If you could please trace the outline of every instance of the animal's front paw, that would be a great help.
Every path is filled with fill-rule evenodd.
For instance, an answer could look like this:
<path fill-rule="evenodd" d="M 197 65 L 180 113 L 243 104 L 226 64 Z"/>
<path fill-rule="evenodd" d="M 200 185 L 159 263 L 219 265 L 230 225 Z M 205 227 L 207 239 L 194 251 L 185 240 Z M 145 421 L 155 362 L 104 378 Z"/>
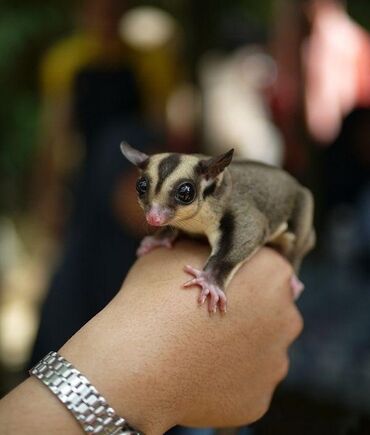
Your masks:
<path fill-rule="evenodd" d="M 185 271 L 195 277 L 189 281 L 184 284 L 184 287 L 189 287 L 195 285 L 199 285 L 202 289 L 198 299 L 198 302 L 203 305 L 208 297 L 208 308 L 209 312 L 215 313 L 218 305 L 221 312 L 226 312 L 227 301 L 225 293 L 222 290 L 216 283 L 211 273 L 201 270 L 196 269 L 191 266 L 185 266 Z"/>
<path fill-rule="evenodd" d="M 174 242 L 173 238 L 167 237 L 160 238 L 153 236 L 146 236 L 141 242 L 139 247 L 136 252 L 137 256 L 142 256 L 159 247 L 173 248 L 172 247 Z"/>

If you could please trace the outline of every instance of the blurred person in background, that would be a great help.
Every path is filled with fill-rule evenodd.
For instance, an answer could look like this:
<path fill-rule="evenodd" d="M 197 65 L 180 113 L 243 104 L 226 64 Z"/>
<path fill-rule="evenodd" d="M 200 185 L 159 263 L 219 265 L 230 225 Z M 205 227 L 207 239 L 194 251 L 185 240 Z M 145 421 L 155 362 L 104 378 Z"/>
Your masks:
<path fill-rule="evenodd" d="M 351 227 L 358 226 L 364 209 L 360 198 L 366 195 L 365 190 L 369 184 L 370 170 L 368 151 L 370 147 L 369 124 L 370 126 L 370 35 L 347 14 L 346 2 L 338 0 L 313 0 L 308 2 L 305 10 L 311 31 L 303 44 L 302 55 L 306 86 L 305 95 L 305 112 L 308 132 L 315 144 L 323 148 L 323 173 L 324 195 L 322 207 L 328 215 L 326 226 L 334 227 L 340 232 L 349 232 Z M 368 249 L 360 243 L 353 241 L 347 244 L 347 258 L 357 256 L 359 250 L 364 252 Z M 333 255 L 338 256 L 342 250 L 339 246 L 331 245 Z M 365 234 L 369 231 L 363 228 Z"/>
<path fill-rule="evenodd" d="M 303 177 L 307 170 L 312 152 L 307 147 L 307 142 L 329 145 L 334 142 L 340 133 L 342 120 L 357 107 L 370 107 L 370 38 L 368 33 L 350 18 L 346 10 L 346 2 L 342 0 L 305 0 L 298 2 L 283 0 L 278 2 L 276 8 L 277 18 L 275 22 L 272 44 L 272 51 L 277 63 L 277 79 L 273 86 L 271 102 L 276 123 L 281 128 L 287 147 L 285 166 L 292 172 Z"/>
<path fill-rule="evenodd" d="M 138 237 L 147 231 L 136 201 L 134 183 L 137 174 L 120 155 L 119 144 L 124 139 L 147 152 L 165 141 L 165 104 L 177 81 L 175 61 L 166 45 L 150 47 L 146 50 L 136 52 L 121 41 L 118 31 L 126 4 L 119 0 L 91 0 L 82 2 L 81 29 L 72 36 L 57 43 L 46 55 L 41 68 L 44 99 L 42 131 L 43 142 L 39 173 L 41 195 L 46 201 L 45 212 L 59 220 L 66 203 L 57 193 L 65 187 L 65 180 L 70 179 L 71 169 L 78 162 L 69 191 L 72 195 L 71 208 L 63 234 L 64 238 L 57 266 L 43 305 L 40 325 L 31 360 L 35 361 L 51 348 L 57 348 L 110 300 L 114 295 L 134 258 Z"/>
<path fill-rule="evenodd" d="M 51 230 L 58 232 L 65 219 L 66 208 L 65 203 L 66 195 L 65 190 L 67 179 L 75 172 L 83 157 L 83 143 L 76 128 L 73 110 L 73 92 L 74 82 L 78 73 L 88 65 L 100 63 L 115 66 L 128 62 L 124 46 L 118 36 L 117 29 L 120 17 L 125 8 L 125 2 L 92 0 L 94 1 L 84 1 L 78 15 L 78 27 L 74 34 L 58 42 L 48 50 L 41 63 L 40 70 L 41 94 L 42 104 L 40 128 L 40 154 L 35 171 L 37 180 L 35 196 L 39 203 L 36 207 L 36 211 L 42 213 L 44 223 L 49 222 Z"/>
<path fill-rule="evenodd" d="M 131 28 L 133 24 L 126 18 L 121 20 L 128 7 L 128 2 L 119 0 L 83 0 L 78 11 L 77 30 L 71 35 L 59 41 L 48 50 L 41 63 L 41 78 L 42 110 L 40 134 L 40 155 L 36 169 L 36 189 L 35 196 L 37 203 L 36 210 L 42 214 L 44 222 L 49 222 L 50 228 L 57 234 L 61 227 L 65 218 L 65 183 L 76 170 L 85 156 L 87 144 L 86 132 L 81 136 L 80 126 L 76 122 L 74 110 L 74 87 L 78 74 L 87 68 L 98 67 L 111 71 L 118 71 L 124 68 L 130 69 L 136 84 L 137 92 L 141 102 L 141 109 L 148 123 L 158 130 L 165 129 L 166 113 L 166 102 L 180 80 L 181 74 L 181 66 L 176 57 L 173 47 L 169 47 L 168 41 L 161 41 L 162 44 L 140 47 L 134 45 L 136 40 L 130 41 L 131 32 L 127 34 L 125 26 Z M 100 117 L 96 115 L 94 121 L 98 120 L 100 124 L 109 118 L 110 114 L 101 112 Z M 141 25 L 138 31 L 144 31 Z M 120 80 L 116 76 L 116 84 Z M 134 15 L 132 11 L 127 14 Z"/>
<path fill-rule="evenodd" d="M 352 110 L 358 107 L 370 107 L 370 35 L 353 20 L 349 16 L 346 10 L 345 2 L 341 0 L 313 0 L 307 3 L 306 12 L 310 27 L 310 35 L 306 40 L 302 49 L 302 55 L 305 74 L 306 87 L 305 96 L 305 110 L 308 130 L 313 139 L 322 144 L 331 144 L 339 135 L 342 121 Z"/>

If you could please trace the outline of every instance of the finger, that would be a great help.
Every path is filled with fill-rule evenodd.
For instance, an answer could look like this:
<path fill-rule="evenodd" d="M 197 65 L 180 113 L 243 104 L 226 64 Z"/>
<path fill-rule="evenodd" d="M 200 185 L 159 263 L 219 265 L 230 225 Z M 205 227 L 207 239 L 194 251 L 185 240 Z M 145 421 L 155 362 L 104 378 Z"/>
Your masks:
<path fill-rule="evenodd" d="M 289 344 L 290 344 L 296 340 L 297 338 L 301 333 L 303 329 L 304 324 L 302 316 L 299 311 L 295 305 L 296 304 L 292 304 L 291 307 L 291 311 L 288 313 L 286 313 L 287 320 L 287 324 L 289 337 L 288 336 Z"/>
<path fill-rule="evenodd" d="M 304 289 L 304 285 L 295 274 L 291 277 L 290 283 L 293 294 L 293 297 L 295 301 L 298 300 Z"/>

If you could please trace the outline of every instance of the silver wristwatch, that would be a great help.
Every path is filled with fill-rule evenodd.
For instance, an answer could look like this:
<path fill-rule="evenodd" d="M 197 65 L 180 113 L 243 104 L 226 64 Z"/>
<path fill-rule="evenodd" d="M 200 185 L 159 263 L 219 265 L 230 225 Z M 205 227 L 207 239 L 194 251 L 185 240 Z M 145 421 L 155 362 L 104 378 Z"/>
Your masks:
<path fill-rule="evenodd" d="M 57 397 L 68 409 L 74 416 L 87 434 L 118 435 L 141 435 L 141 433 L 130 427 L 124 418 L 118 416 L 113 409 L 84 376 L 70 363 L 56 352 L 51 351 L 35 366 L 28 372 L 33 375 L 43 382 Z"/>

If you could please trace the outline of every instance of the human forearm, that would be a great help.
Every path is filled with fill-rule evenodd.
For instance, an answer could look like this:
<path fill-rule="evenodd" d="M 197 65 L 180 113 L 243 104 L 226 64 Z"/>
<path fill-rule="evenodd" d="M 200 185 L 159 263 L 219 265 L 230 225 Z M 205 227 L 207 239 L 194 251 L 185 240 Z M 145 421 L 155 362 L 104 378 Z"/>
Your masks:
<path fill-rule="evenodd" d="M 287 368 L 287 347 L 301 329 L 301 320 L 293 303 L 289 283 L 291 269 L 279 255 L 265 248 L 240 270 L 228 288 L 229 310 L 225 316 L 218 314 L 210 317 L 205 307 L 197 307 L 198 290 L 194 288 L 187 290 L 180 288 L 186 276 L 182 269 L 190 261 L 199 268 L 209 253 L 205 246 L 189 242 L 181 242 L 171 251 L 159 249 L 138 260 L 129 274 L 122 289 L 110 304 L 87 324 L 59 352 L 79 369 L 108 401 L 111 406 L 133 426 L 149 435 L 162 433 L 175 424 L 224 426 L 248 423 L 258 418 L 266 411 L 274 387 L 285 375 Z M 48 427 L 41 414 L 42 429 L 26 432 L 29 425 L 15 398 L 12 403 L 15 411 L 9 414 L 3 406 L 3 417 L 12 419 L 18 433 L 57 433 L 57 427 L 69 434 L 80 433 L 78 425 L 63 407 L 44 386 L 33 380 L 21 386 L 30 418 L 50 408 L 54 419 L 52 428 Z M 34 400 L 32 388 L 38 390 L 37 395 L 44 395 L 43 400 Z M 64 425 L 69 424 L 67 432 Z M 22 432 L 22 423 L 26 429 Z"/>
<path fill-rule="evenodd" d="M 57 398 L 50 393 L 44 385 L 34 378 L 30 378 L 21 384 L 0 401 L 0 433 L 4 435 L 11 435 L 15 434 L 24 435 L 32 435 L 36 434 L 41 435 L 60 434 L 77 435 L 81 435 L 81 429 L 78 423 L 65 407 L 61 404 Z"/>
<path fill-rule="evenodd" d="M 158 329 L 153 330 L 153 315 L 160 310 L 162 320 L 157 323 L 164 328 L 163 321 L 168 316 L 176 316 L 175 309 L 182 311 L 196 308 L 194 301 L 187 292 L 179 291 L 181 276 L 181 266 L 179 262 L 179 270 L 170 267 L 164 280 L 155 264 L 147 268 L 147 258 L 139 261 L 137 273 L 142 276 L 144 266 L 147 279 L 144 285 L 136 281 L 136 270 L 133 271 L 130 278 L 116 298 L 62 347 L 60 353 L 75 365 L 96 387 L 118 414 L 123 416 L 132 424 L 149 434 L 162 433 L 169 427 L 176 424 L 176 419 L 172 416 L 173 412 L 165 412 L 171 402 L 168 391 L 159 395 L 156 379 L 163 376 L 159 367 L 153 367 L 153 356 L 160 346 L 157 335 Z M 4 423 L 2 427 L 6 434 L 43 434 L 58 433 L 79 434 L 83 432 L 69 411 L 38 380 L 31 378 L 17 388 L 0 403 L 0 421 Z M 188 253 L 202 260 L 207 249 L 193 246 Z M 159 256 L 162 262 L 164 252 L 156 252 L 155 257 Z M 176 280 L 179 280 L 178 288 L 173 288 Z M 163 334 L 163 341 L 168 340 Z M 178 298 L 183 301 L 178 304 Z M 153 334 L 152 340 L 149 333 Z"/>

